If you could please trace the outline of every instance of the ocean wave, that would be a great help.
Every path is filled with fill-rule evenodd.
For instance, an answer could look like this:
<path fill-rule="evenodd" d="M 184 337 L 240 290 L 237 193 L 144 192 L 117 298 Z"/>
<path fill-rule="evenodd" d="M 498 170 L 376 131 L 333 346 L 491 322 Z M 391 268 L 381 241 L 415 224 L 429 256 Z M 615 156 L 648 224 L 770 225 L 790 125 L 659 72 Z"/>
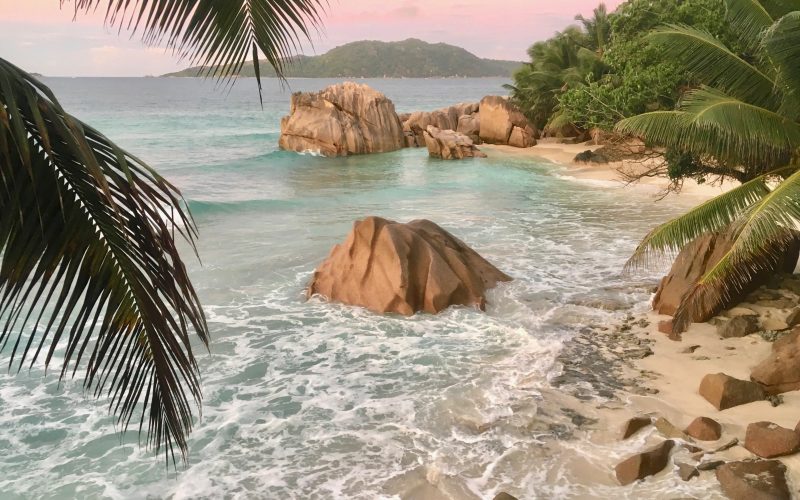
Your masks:
<path fill-rule="evenodd" d="M 229 201 L 212 201 L 188 200 L 188 207 L 194 216 L 223 213 L 235 213 L 249 211 L 261 211 L 266 212 L 280 210 L 288 210 L 302 205 L 303 203 L 297 200 L 273 199 L 253 199 L 249 200 Z"/>

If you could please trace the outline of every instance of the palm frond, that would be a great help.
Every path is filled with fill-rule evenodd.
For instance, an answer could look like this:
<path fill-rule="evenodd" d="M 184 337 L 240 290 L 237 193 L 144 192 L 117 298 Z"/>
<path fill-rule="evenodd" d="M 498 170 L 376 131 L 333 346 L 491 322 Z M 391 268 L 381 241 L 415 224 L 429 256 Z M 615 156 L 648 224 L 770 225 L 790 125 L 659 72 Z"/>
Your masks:
<path fill-rule="evenodd" d="M 48 87 L 10 63 L 0 58 L 0 351 L 9 355 L 9 366 L 60 363 L 60 379 L 82 370 L 84 390 L 98 397 L 106 393 L 123 431 L 138 414 L 139 433 L 146 432 L 146 442 L 156 450 L 163 448 L 174 463 L 176 447 L 185 457 L 188 434 L 193 424 L 193 405 L 200 405 L 201 391 L 197 364 L 193 353 L 192 338 L 207 347 L 208 333 L 203 311 L 178 251 L 175 234 L 183 236 L 193 249 L 196 230 L 178 190 L 139 159 L 122 150 L 97 131 L 66 113 Z"/>
<path fill-rule="evenodd" d="M 800 0 L 760 0 L 761 5 L 767 10 L 772 18 L 776 20 L 793 11 L 800 11 Z"/>
<path fill-rule="evenodd" d="M 734 53 L 721 42 L 708 33 L 688 26 L 676 25 L 667 25 L 652 32 L 647 38 L 663 47 L 674 60 L 679 62 L 696 78 L 708 86 L 720 88 L 729 94 L 751 103 L 775 110 L 780 102 L 775 97 L 775 82 L 772 76 L 766 74 Z"/>
<path fill-rule="evenodd" d="M 728 252 L 703 276 L 685 298 L 676 312 L 674 323 L 677 328 L 685 328 L 700 303 L 705 302 L 719 303 L 739 292 L 760 271 L 774 269 L 783 257 L 786 248 L 799 237 L 796 231 L 800 226 L 800 170 L 787 178 L 768 194 L 752 205 L 740 219 L 733 224 L 732 229 L 735 233 L 735 240 Z"/>
<path fill-rule="evenodd" d="M 774 19 L 759 0 L 725 0 L 725 4 L 727 12 L 727 17 L 739 39 L 744 45 L 750 49 L 758 47 L 761 35 L 764 31 L 772 25 Z"/>
<path fill-rule="evenodd" d="M 787 14 L 779 20 L 766 32 L 763 40 L 765 53 L 777 70 L 779 84 L 786 89 L 784 93 L 784 99 L 781 111 L 796 120 L 800 117 L 800 10 Z"/>
<path fill-rule="evenodd" d="M 800 125 L 775 112 L 741 101 L 721 92 L 708 88 L 703 88 L 687 93 L 677 111 L 663 111 L 647 113 L 622 120 L 617 125 L 617 131 L 642 136 L 648 141 L 660 146 L 671 147 L 698 155 L 709 155 L 726 162 L 735 164 L 760 165 L 768 169 L 787 162 L 800 143 Z"/>
<path fill-rule="evenodd" d="M 625 266 L 626 272 L 642 267 L 650 267 L 662 258 L 673 256 L 686 245 L 704 233 L 716 231 L 728 226 L 734 221 L 749 207 L 770 193 L 766 181 L 768 176 L 764 175 L 756 178 L 709 200 L 699 205 L 680 217 L 675 218 L 657 227 L 648 233 L 637 247 Z M 778 171 L 771 174 L 776 175 Z"/>
<path fill-rule="evenodd" d="M 292 56 L 299 52 L 301 40 L 310 40 L 311 29 L 320 27 L 324 0 L 153 0 L 145 1 L 117 0 L 61 0 L 62 4 L 74 1 L 76 13 L 88 11 L 106 5 L 106 22 L 109 26 L 141 33 L 142 41 L 151 46 L 164 45 L 193 66 L 205 66 L 205 73 L 222 80 L 237 75 L 248 57 L 252 57 L 260 92 L 261 88 L 259 53 L 263 55 L 281 76 Z"/>

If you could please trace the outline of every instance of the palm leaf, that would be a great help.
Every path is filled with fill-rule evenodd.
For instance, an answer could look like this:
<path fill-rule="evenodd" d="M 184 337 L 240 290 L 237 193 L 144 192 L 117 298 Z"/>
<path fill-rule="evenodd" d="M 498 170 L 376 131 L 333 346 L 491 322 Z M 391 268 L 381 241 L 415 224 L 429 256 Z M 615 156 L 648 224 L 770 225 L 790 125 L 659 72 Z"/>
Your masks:
<path fill-rule="evenodd" d="M 199 405 L 201 394 L 199 376 L 192 344 L 207 346 L 208 334 L 204 314 L 177 249 L 175 232 L 185 238 L 193 249 L 196 230 L 178 190 L 140 160 L 122 150 L 97 131 L 66 113 L 46 86 L 17 67 L 0 58 L 0 351 L 9 355 L 9 367 L 59 362 L 61 379 L 82 372 L 84 389 L 96 397 L 106 393 L 123 431 L 138 414 L 139 432 L 146 432 L 146 442 L 157 451 L 163 447 L 174 462 L 176 449 L 186 456 L 186 438 L 193 424 L 193 405 Z"/>
<path fill-rule="evenodd" d="M 797 238 L 796 230 L 800 225 L 800 170 L 791 175 L 767 195 L 751 206 L 741 218 L 733 224 L 732 229 L 735 233 L 735 241 L 727 253 L 698 282 L 684 299 L 676 312 L 674 322 L 676 328 L 684 329 L 700 303 L 711 301 L 717 303 L 726 300 L 739 291 L 760 271 L 773 269 L 783 256 L 785 248 Z"/>
<path fill-rule="evenodd" d="M 758 177 L 699 205 L 685 214 L 659 226 L 646 235 L 626 264 L 624 271 L 628 272 L 636 268 L 651 266 L 663 257 L 674 255 L 686 245 L 704 233 L 716 231 L 728 226 L 734 221 L 749 207 L 771 192 L 766 183 L 768 175 Z M 771 175 L 778 174 L 774 171 Z"/>
<path fill-rule="evenodd" d="M 734 53 L 712 35 L 692 27 L 677 25 L 667 25 L 652 32 L 647 38 L 663 47 L 667 54 L 684 66 L 698 80 L 709 86 L 720 88 L 729 94 L 751 103 L 774 110 L 780 102 L 775 97 L 775 80 Z"/>
<path fill-rule="evenodd" d="M 193 66 L 203 66 L 205 74 L 224 79 L 237 75 L 248 57 L 252 57 L 260 93 L 261 84 L 258 54 L 262 54 L 281 76 L 290 57 L 298 52 L 303 39 L 310 40 L 310 28 L 320 27 L 320 15 L 323 9 L 323 0 L 156 0 L 133 2 L 129 0 L 74 0 L 76 13 L 94 9 L 102 5 L 106 5 L 106 23 L 110 26 L 141 33 L 143 41 L 149 45 L 165 45 Z M 61 0 L 62 5 L 72 0 Z"/>
<path fill-rule="evenodd" d="M 774 19 L 764 6 L 759 0 L 725 0 L 725 4 L 727 12 L 727 17 L 739 39 L 748 49 L 753 49 L 758 47 L 762 33 L 773 24 Z"/>
<path fill-rule="evenodd" d="M 785 89 L 783 106 L 781 111 L 795 119 L 800 118 L 800 10 L 786 15 L 779 20 L 766 32 L 763 40 L 765 53 L 777 70 L 779 83 Z"/>
<path fill-rule="evenodd" d="M 663 111 L 647 113 L 622 120 L 616 126 L 618 131 L 640 136 L 657 145 L 674 148 L 699 155 L 709 155 L 722 161 L 734 164 L 761 165 L 767 170 L 773 166 L 787 163 L 792 153 L 800 144 L 800 125 L 775 112 L 742 101 L 708 87 L 689 92 L 683 99 L 678 111 Z"/>
<path fill-rule="evenodd" d="M 764 8 L 768 11 L 771 17 L 776 20 L 793 11 L 800 11 L 800 0 L 760 0 L 760 2 Z"/>

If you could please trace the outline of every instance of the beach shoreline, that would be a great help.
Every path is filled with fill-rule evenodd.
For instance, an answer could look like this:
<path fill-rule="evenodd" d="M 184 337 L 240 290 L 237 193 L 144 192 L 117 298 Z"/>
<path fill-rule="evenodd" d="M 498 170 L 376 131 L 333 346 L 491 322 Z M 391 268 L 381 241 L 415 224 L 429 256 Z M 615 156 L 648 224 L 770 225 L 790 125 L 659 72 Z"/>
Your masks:
<path fill-rule="evenodd" d="M 622 428 L 629 419 L 642 416 L 665 419 L 682 431 L 697 417 L 708 417 L 722 424 L 722 435 L 718 441 L 677 440 L 684 445 L 712 451 L 736 439 L 737 444 L 724 451 L 714 452 L 699 457 L 682 447 L 673 453 L 671 462 L 654 479 L 677 481 L 678 463 L 693 465 L 709 461 L 735 461 L 758 458 L 744 447 L 746 428 L 751 423 L 768 421 L 793 430 L 800 422 L 800 391 L 784 392 L 777 407 L 766 399 L 720 411 L 700 395 L 698 388 L 703 377 L 708 374 L 724 373 L 742 380 L 750 380 L 750 370 L 769 355 L 774 341 L 756 333 L 737 338 L 721 338 L 712 322 L 692 324 L 677 342 L 659 331 L 658 323 L 672 318 L 653 311 L 636 314 L 631 311 L 626 320 L 617 325 L 587 325 L 591 335 L 600 335 L 601 340 L 594 340 L 597 349 L 615 365 L 615 375 L 625 387 L 616 394 L 617 404 L 584 404 L 585 411 L 598 422 L 586 429 L 586 437 L 594 446 L 608 454 L 607 476 L 598 475 L 596 464 L 587 473 L 609 486 L 616 484 L 613 474 L 616 463 L 638 451 L 642 451 L 670 437 L 652 425 L 626 441 L 621 438 Z M 555 174 L 570 180 L 617 189 L 644 190 L 658 196 L 666 185 L 666 180 L 650 178 L 631 186 L 620 179 L 618 169 L 624 165 L 621 161 L 604 164 L 578 164 L 572 160 L 577 153 L 598 148 L 587 144 L 562 144 L 546 140 L 531 148 L 519 149 L 506 146 L 482 145 L 484 152 L 549 161 L 560 170 Z M 723 186 L 700 185 L 688 181 L 678 196 L 696 198 L 698 204 L 735 186 L 730 183 Z M 800 453 L 778 458 L 786 466 L 789 489 L 797 496 L 800 484 Z M 785 317 L 789 311 L 763 304 L 744 302 L 740 305 L 757 311 L 762 321 Z M 705 482 L 709 495 L 724 498 L 712 470 L 700 472 L 699 480 Z M 767 290 L 763 287 L 754 293 L 783 293 L 790 301 L 799 302 L 800 297 L 786 290 Z M 646 489 L 650 478 L 634 486 L 634 492 Z M 611 345 L 604 345 L 602 338 L 611 339 Z"/>
<path fill-rule="evenodd" d="M 488 154 L 492 153 L 547 161 L 560 169 L 559 176 L 572 181 L 615 189 L 633 189 L 651 194 L 656 198 L 662 197 L 669 181 L 661 177 L 646 177 L 635 183 L 627 183 L 620 173 L 620 169 L 633 170 L 643 168 L 641 164 L 628 161 L 613 161 L 606 163 L 578 163 L 574 161 L 576 155 L 588 150 L 595 151 L 601 147 L 590 142 L 575 144 L 562 143 L 555 139 L 540 139 L 536 146 L 525 148 L 519 148 L 503 145 L 483 144 L 478 147 Z M 698 203 L 723 193 L 736 186 L 735 182 L 727 182 L 720 184 L 698 184 L 695 180 L 687 179 L 683 183 L 680 193 L 671 193 L 666 197 L 678 195 L 684 197 L 697 198 Z"/>

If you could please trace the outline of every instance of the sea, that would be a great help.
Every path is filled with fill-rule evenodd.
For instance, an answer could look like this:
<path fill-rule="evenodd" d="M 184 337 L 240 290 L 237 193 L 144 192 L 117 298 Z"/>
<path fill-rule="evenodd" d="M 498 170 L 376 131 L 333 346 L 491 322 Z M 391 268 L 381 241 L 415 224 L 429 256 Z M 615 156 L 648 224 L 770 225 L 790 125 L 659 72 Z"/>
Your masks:
<path fill-rule="evenodd" d="M 584 182 L 570 177 L 563 167 L 540 159 L 491 152 L 488 159 L 448 162 L 429 158 L 425 148 L 333 159 L 278 150 L 280 118 L 288 113 L 290 92 L 318 90 L 339 80 L 317 79 L 265 80 L 262 103 L 254 79 L 239 79 L 231 86 L 204 79 L 122 78 L 44 78 L 65 108 L 159 171 L 182 191 L 199 229 L 199 261 L 189 250 L 183 254 L 209 320 L 210 352 L 198 352 L 204 396 L 185 462 L 173 467 L 140 443 L 135 429 L 121 436 L 106 401 L 84 393 L 79 377 L 59 384 L 57 369 L 0 372 L 0 499 L 132 498 L 341 499 L 489 499 L 502 490 L 523 499 L 712 497 L 719 492 L 706 481 L 682 482 L 671 475 L 624 488 L 614 485 L 612 466 L 642 443 L 593 445 L 592 434 L 609 431 L 592 425 L 591 412 L 616 398 L 612 390 L 588 384 L 580 397 L 556 381 L 575 360 L 565 348 L 590 325 L 613 325 L 632 312 L 644 312 L 662 268 L 632 275 L 621 273 L 626 259 L 649 228 L 685 211 L 692 203 L 679 197 L 656 201 L 653 192 L 622 187 L 617 182 Z M 373 214 L 398 221 L 428 218 L 460 238 L 515 280 L 490 291 L 486 311 L 455 306 L 437 315 L 393 316 L 305 297 L 304 290 L 314 270 L 359 219 Z M 504 92 L 505 79 L 389 79 L 359 80 L 387 94 L 399 112 L 434 109 Z"/>

